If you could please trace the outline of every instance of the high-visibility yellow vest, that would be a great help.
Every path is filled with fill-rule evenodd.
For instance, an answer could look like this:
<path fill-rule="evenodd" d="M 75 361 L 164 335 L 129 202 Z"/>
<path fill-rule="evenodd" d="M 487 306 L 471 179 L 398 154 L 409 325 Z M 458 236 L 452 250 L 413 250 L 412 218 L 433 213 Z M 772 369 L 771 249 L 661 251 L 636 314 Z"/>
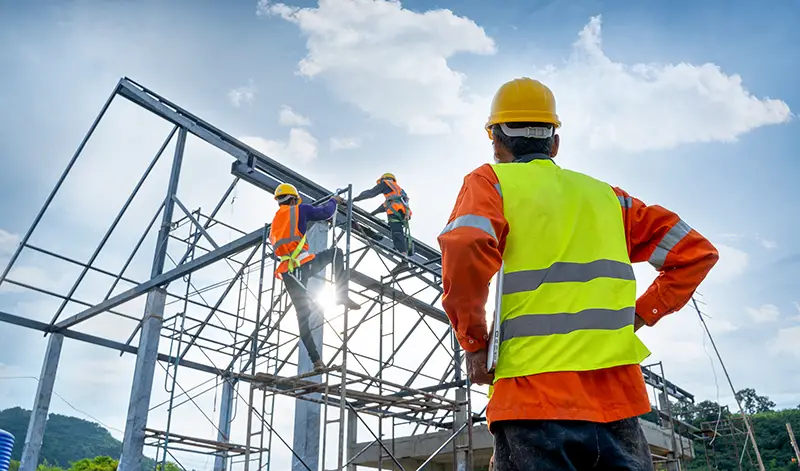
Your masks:
<path fill-rule="evenodd" d="M 499 354 L 495 371 L 495 379 L 561 371 L 586 371 L 639 363 L 651 354 L 633 331 L 635 311 L 636 284 L 628 253 L 620 202 L 610 185 L 582 174 L 562 169 L 549 159 L 520 163 L 497 164 L 491 165 L 499 179 L 505 217 L 510 225 L 503 256 L 504 263 Z"/>

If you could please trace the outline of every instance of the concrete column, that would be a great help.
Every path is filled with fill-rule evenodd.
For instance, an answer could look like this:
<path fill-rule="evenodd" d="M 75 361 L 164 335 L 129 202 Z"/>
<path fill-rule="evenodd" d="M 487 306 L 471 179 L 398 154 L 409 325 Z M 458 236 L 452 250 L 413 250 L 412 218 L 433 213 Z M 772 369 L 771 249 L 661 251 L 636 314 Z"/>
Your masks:
<path fill-rule="evenodd" d="M 346 447 L 347 453 L 346 454 L 347 460 L 351 459 L 353 455 L 359 451 L 355 449 L 357 444 L 357 437 L 358 419 L 356 413 L 351 410 L 348 410 L 347 417 L 347 438 L 346 442 L 347 448 Z M 356 471 L 356 464 L 351 464 L 347 466 L 346 471 Z"/>
<path fill-rule="evenodd" d="M 146 425 L 149 409 L 161 330 L 166 299 L 166 287 L 160 287 L 148 292 L 144 311 L 133 380 L 123 441 L 122 453 L 117 471 L 141 471 Z M 158 234 L 151 274 L 151 279 L 163 273 L 166 258 L 169 235 L 173 215 L 174 203 L 173 197 L 176 193 L 181 169 L 187 133 L 185 128 L 181 128 L 179 131 L 160 229 Z"/>
<path fill-rule="evenodd" d="M 224 379 L 220 404 L 218 428 L 218 436 L 217 440 L 220 442 L 228 443 L 230 439 L 230 432 L 232 412 L 234 397 L 234 388 L 235 384 L 233 380 Z M 213 471 L 224 471 L 227 466 L 227 452 L 221 452 L 215 458 Z"/>
<path fill-rule="evenodd" d="M 469 466 L 469 441 L 468 436 L 469 430 L 465 429 L 453 441 L 454 460 L 453 469 L 456 471 L 467 471 Z M 467 392 L 466 387 L 462 386 L 456 389 L 456 400 L 460 404 L 460 408 L 454 413 L 453 432 L 457 431 L 463 425 L 468 422 L 470 412 L 466 403 Z M 463 376 L 462 365 L 462 353 L 461 348 L 455 337 L 455 333 L 451 331 L 451 339 L 454 349 L 453 353 L 454 359 L 454 380 L 461 381 Z"/>
<path fill-rule="evenodd" d="M 468 471 L 469 465 L 468 435 L 469 431 L 465 428 L 454 440 L 455 453 L 454 456 L 454 471 Z M 456 389 L 456 400 L 463 405 L 455 412 L 454 425 L 454 432 L 458 430 L 461 426 L 467 422 L 468 414 L 466 403 L 466 390 L 463 386 Z"/>
<path fill-rule="evenodd" d="M 38 465 L 40 451 L 42 446 L 46 423 L 64 337 L 60 334 L 51 334 L 49 337 L 43 364 L 40 375 L 34 402 L 25 439 L 20 469 L 22 471 L 35 471 Z"/>
<path fill-rule="evenodd" d="M 676 454 L 674 453 L 668 453 L 667 456 L 669 460 L 666 464 L 666 471 L 680 471 L 681 467 L 679 462 L 676 458 Z"/>
<path fill-rule="evenodd" d="M 311 471 L 317 471 L 319 467 L 319 458 L 321 405 L 300 399 L 296 399 L 295 408 L 293 443 L 293 451 L 300 456 Z M 328 228 L 327 223 L 315 223 L 307 229 L 307 238 L 310 253 L 317 253 L 327 248 L 328 236 Z M 315 310 L 310 317 L 309 322 L 315 344 L 322 356 L 323 330 L 323 311 Z M 299 348 L 298 375 L 313 371 L 313 366 L 305 346 L 299 341 Z M 309 280 L 307 288 L 309 296 L 315 299 L 324 286 L 324 272 Z M 306 471 L 306 467 L 293 455 L 292 466 L 292 471 Z M 322 375 L 315 375 L 307 379 L 314 382 L 322 381 Z M 320 394 L 313 394 L 308 397 L 319 398 Z"/>

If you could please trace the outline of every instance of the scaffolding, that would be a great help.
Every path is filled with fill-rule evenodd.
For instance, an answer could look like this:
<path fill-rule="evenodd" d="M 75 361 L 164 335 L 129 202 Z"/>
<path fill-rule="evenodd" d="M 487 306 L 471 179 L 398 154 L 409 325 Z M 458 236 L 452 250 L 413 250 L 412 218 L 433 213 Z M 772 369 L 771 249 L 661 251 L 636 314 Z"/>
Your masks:
<path fill-rule="evenodd" d="M 670 398 L 675 399 L 677 403 L 688 404 L 694 404 L 695 400 L 694 395 L 673 383 L 666 378 L 663 363 L 660 361 L 655 363 L 642 366 L 643 376 L 646 384 L 652 388 L 652 394 L 655 399 L 655 406 L 652 411 L 650 420 L 667 430 L 669 434 L 670 445 L 666 453 L 660 454 L 651 452 L 654 468 L 658 470 L 673 471 L 684 469 L 687 461 L 694 459 L 694 441 L 701 440 L 700 429 L 680 420 L 675 414 Z"/>
<path fill-rule="evenodd" d="M 358 454 L 377 449 L 380 464 L 388 458 L 392 469 L 423 469 L 428 463 L 401 462 L 393 452 L 393 439 L 430 430 L 449 431 L 435 454 L 452 445 L 458 471 L 471 469 L 473 419 L 471 386 L 462 371 L 462 354 L 438 302 L 442 293 L 440 254 L 416 239 L 414 255 L 404 256 L 393 249 L 388 225 L 352 204 L 352 186 L 331 192 L 130 79 L 122 78 L 110 95 L 2 272 L 0 284 L 57 300 L 60 306 L 45 318 L 0 311 L 0 321 L 43 332 L 49 339 L 23 455 L 22 471 L 35 471 L 64 338 L 92 344 L 136 356 L 119 471 L 140 471 L 145 447 L 155 450 L 156 467 L 172 461 L 185 471 L 181 456 L 204 455 L 213 462 L 214 471 L 283 469 L 275 461 L 290 454 L 292 470 L 354 470 Z M 61 190 L 113 103 L 145 112 L 171 129 L 89 254 L 73 255 L 51 237 L 35 237 L 54 229 L 43 222 L 61 195 Z M 305 202 L 322 203 L 339 194 L 349 202 L 329 222 L 312 224 L 307 233 L 311 253 L 337 246 L 343 251 L 349 290 L 363 306 L 361 312 L 327 306 L 325 273 L 308 282 L 309 295 L 320 301 L 309 322 L 327 367 L 314 372 L 307 350 L 298 339 L 293 306 L 282 284 L 273 277 L 275 258 L 268 240 L 269 210 L 245 219 L 245 229 L 223 210 L 250 190 L 260 208 L 280 182 L 295 184 Z M 191 196 L 209 196 L 206 188 L 191 187 L 187 197 L 178 186 L 192 153 L 186 150 L 189 139 L 231 160 L 232 182 L 204 209 Z M 58 290 L 22 276 L 28 260 L 67 267 L 75 272 L 67 289 Z M 121 223 L 143 195 L 163 194 L 156 172 L 168 148 L 173 152 L 164 194 L 143 220 L 121 230 Z M 212 426 L 210 435 L 193 426 L 183 426 L 186 408 Z M 281 428 L 290 420 L 285 401 L 294 401 L 294 425 L 291 440 Z M 349 452 L 361 434 L 372 441 L 358 453 Z M 105 253 L 124 246 L 129 254 L 125 262 Z M 155 410 L 163 411 L 158 426 L 150 418 Z M 163 394 L 154 377 L 164 372 Z M 117 337 L 121 325 L 131 326 L 124 337 Z M 403 271 L 393 271 L 403 260 L 408 262 Z M 154 404 L 154 390 L 164 399 Z M 139 236 L 127 239 L 133 226 Z M 213 395 L 213 412 L 206 407 Z M 93 233 L 78 234 L 88 240 Z"/>

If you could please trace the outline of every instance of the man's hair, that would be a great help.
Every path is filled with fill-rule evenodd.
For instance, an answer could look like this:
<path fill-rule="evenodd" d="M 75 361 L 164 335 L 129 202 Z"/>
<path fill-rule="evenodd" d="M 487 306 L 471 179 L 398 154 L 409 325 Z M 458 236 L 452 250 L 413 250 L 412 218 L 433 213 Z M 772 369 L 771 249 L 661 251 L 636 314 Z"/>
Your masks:
<path fill-rule="evenodd" d="M 278 204 L 281 205 L 289 205 L 294 203 L 297 201 L 297 197 L 293 195 L 283 195 L 277 199 Z"/>
<path fill-rule="evenodd" d="M 493 136 L 501 142 L 512 154 L 515 158 L 523 155 L 539 153 L 550 155 L 554 142 L 554 137 L 542 138 L 511 137 L 504 134 L 499 124 L 494 124 L 492 127 Z M 552 129 L 553 125 L 549 123 L 523 122 L 514 122 L 510 123 L 505 123 L 508 128 L 542 127 Z"/>

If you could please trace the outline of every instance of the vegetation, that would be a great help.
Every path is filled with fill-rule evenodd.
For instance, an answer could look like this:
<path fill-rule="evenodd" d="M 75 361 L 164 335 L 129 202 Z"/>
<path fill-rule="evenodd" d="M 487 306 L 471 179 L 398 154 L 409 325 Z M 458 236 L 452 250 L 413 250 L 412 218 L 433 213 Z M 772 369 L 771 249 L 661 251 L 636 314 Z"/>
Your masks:
<path fill-rule="evenodd" d="M 706 439 L 695 441 L 695 459 L 682 468 L 687 471 L 715 470 L 724 471 L 739 471 L 739 461 L 742 456 L 741 471 L 757 471 L 756 459 L 748 440 L 747 451 L 743 452 L 746 437 L 744 424 L 740 416 L 712 401 L 703 401 L 696 404 L 671 403 L 671 411 L 676 418 L 706 432 Z M 116 471 L 118 462 L 114 457 L 120 456 L 122 445 L 106 429 L 94 423 L 77 418 L 51 414 L 49 417 L 37 471 Z M 767 471 L 800 471 L 797 463 L 793 461 L 794 452 L 791 446 L 785 424 L 790 423 L 796 434 L 800 434 L 800 407 L 776 411 L 774 402 L 765 396 L 758 395 L 755 390 L 749 388 L 739 391 L 736 395 L 745 410 L 752 415 L 751 420 L 762 457 Z M 17 439 L 13 450 L 10 471 L 18 471 L 24 438 L 31 412 L 18 407 L 0 411 L 0 422 L 3 428 L 21 439 Z M 161 471 L 161 465 L 146 457 L 141 471 Z M 652 411 L 641 418 L 658 423 L 658 412 Z M 168 461 L 163 471 L 181 471 L 180 467 Z M 714 429 L 718 433 L 712 442 Z M 732 427 L 736 429 L 737 433 L 731 433 Z"/>
<path fill-rule="evenodd" d="M 746 428 L 741 416 L 712 401 L 703 401 L 696 404 L 671 403 L 671 410 L 674 416 L 680 420 L 705 431 L 706 441 L 695 441 L 695 459 L 684 467 L 687 471 L 713 470 L 728 471 L 754 471 L 758 469 L 755 454 L 748 438 L 746 451 L 743 447 L 746 439 Z M 745 410 L 752 415 L 751 421 L 765 467 L 769 471 L 800 471 L 784 424 L 790 423 L 796 435 L 800 428 L 800 407 L 778 411 L 774 410 L 776 404 L 767 397 L 758 395 L 755 390 L 748 388 L 739 391 L 736 395 Z M 712 440 L 714 430 L 718 431 L 717 436 Z M 734 427 L 737 432 L 731 433 Z"/>
<path fill-rule="evenodd" d="M 47 423 L 37 471 L 115 471 L 117 461 L 110 457 L 119 458 L 123 445 L 104 428 L 98 424 L 77 418 L 50 413 Z M 16 438 L 12 454 L 12 464 L 9 471 L 16 471 L 21 456 L 31 411 L 16 407 L 0 411 L 0 423 L 3 429 L 13 434 Z M 154 470 L 155 460 L 145 457 L 142 467 L 144 471 Z M 178 467 L 171 469 L 168 462 L 166 471 L 178 471 Z"/>

